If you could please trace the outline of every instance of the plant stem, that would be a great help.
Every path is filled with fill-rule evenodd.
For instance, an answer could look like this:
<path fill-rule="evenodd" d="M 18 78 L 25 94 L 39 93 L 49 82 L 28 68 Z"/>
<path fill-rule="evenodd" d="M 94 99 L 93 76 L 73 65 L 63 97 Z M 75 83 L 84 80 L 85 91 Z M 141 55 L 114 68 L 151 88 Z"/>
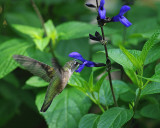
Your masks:
<path fill-rule="evenodd" d="M 135 104 L 133 110 L 133 115 L 130 121 L 127 123 L 126 128 L 131 128 L 131 124 L 133 120 L 133 118 L 135 114 L 135 112 L 139 102 L 141 93 L 142 90 L 139 88 L 138 93 L 135 100 Z"/>
<path fill-rule="evenodd" d="M 104 47 L 106 56 L 106 62 L 108 74 L 109 81 L 112 94 L 112 95 L 114 102 L 114 104 L 117 108 L 118 106 L 115 96 L 113 87 L 112 83 L 111 72 L 110 74 L 111 66 L 111 62 L 108 56 L 108 53 L 106 43 L 104 43 Z M 103 40 L 104 42 L 105 40 L 104 31 L 102 26 L 101 25 L 101 29 Z"/>
<path fill-rule="evenodd" d="M 35 0 L 31 0 L 31 3 L 35 11 L 41 22 L 41 24 L 44 30 L 45 36 L 47 36 L 46 28 L 45 28 L 44 24 L 44 20 L 39 10 L 34 1 Z"/>
<path fill-rule="evenodd" d="M 41 22 L 42 27 L 44 31 L 45 36 L 47 36 L 47 32 L 44 24 L 44 20 L 39 10 L 34 1 L 35 0 L 30 0 L 33 7 L 35 11 Z M 53 57 L 55 57 L 55 55 L 52 48 L 51 38 L 49 43 L 50 51 Z"/>
<path fill-rule="evenodd" d="M 135 111 L 138 105 L 140 98 L 141 93 L 141 89 L 139 88 L 137 96 L 135 100 L 135 105 L 133 110 L 135 114 Z"/>
<path fill-rule="evenodd" d="M 110 74 L 111 66 L 111 62 L 108 56 L 107 46 L 106 45 L 104 33 L 103 26 L 100 26 L 103 40 L 102 41 L 104 46 L 106 58 L 106 63 L 107 69 L 109 80 L 111 90 L 113 99 L 114 100 L 114 104 L 117 108 L 118 106 L 115 96 L 113 87 L 112 83 L 111 72 Z M 96 0 L 97 10 L 98 8 L 98 0 Z"/>
<path fill-rule="evenodd" d="M 93 99 L 94 97 L 95 105 L 96 103 L 104 114 L 105 111 L 104 109 L 99 102 L 98 100 L 97 102 L 97 98 L 96 100 L 95 96 L 93 92 L 91 92 Z"/>

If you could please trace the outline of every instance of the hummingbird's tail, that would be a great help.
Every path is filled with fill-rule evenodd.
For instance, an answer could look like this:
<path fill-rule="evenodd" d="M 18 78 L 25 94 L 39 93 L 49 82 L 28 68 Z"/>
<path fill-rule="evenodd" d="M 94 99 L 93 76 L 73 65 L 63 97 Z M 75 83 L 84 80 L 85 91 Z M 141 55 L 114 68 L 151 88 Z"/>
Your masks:
<path fill-rule="evenodd" d="M 44 102 L 42 106 L 40 111 L 43 112 L 44 112 L 48 109 L 52 102 L 51 100 L 50 102 L 46 103 Z"/>

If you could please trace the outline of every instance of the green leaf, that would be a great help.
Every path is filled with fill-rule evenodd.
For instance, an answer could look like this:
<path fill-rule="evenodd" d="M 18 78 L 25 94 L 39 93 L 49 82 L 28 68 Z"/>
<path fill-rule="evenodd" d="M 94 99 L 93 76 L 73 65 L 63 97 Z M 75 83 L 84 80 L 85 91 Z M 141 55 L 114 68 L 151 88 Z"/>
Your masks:
<path fill-rule="evenodd" d="M 32 38 L 36 38 L 37 39 L 43 36 L 43 30 L 42 29 L 29 26 L 17 24 L 12 24 L 12 27 L 19 32 L 27 35 L 31 37 Z"/>
<path fill-rule="evenodd" d="M 26 53 L 26 49 L 32 45 L 32 44 L 26 42 L 22 40 L 17 39 L 14 39 L 7 41 L 0 45 L 0 64 L 1 62 L 0 67 L 0 78 L 4 77 L 6 75 L 16 68 L 19 65 L 14 61 L 12 56 L 16 54 L 19 54 L 24 55 Z"/>
<path fill-rule="evenodd" d="M 49 43 L 49 38 L 47 37 L 43 38 L 36 39 L 35 37 L 34 41 L 38 49 L 42 51 L 46 48 Z"/>
<path fill-rule="evenodd" d="M 94 91 L 99 92 L 99 90 L 103 82 L 108 75 L 108 72 L 106 73 L 99 79 L 94 87 Z"/>
<path fill-rule="evenodd" d="M 80 121 L 79 126 L 79 128 L 97 128 L 97 126 L 100 116 L 95 114 L 88 114 L 84 116 L 83 116 Z"/>
<path fill-rule="evenodd" d="M 119 49 L 109 49 L 108 51 L 109 57 L 119 64 L 123 66 L 123 68 L 129 69 L 130 70 L 134 70 L 133 64 L 131 62 L 123 52 Z"/>
<path fill-rule="evenodd" d="M 80 22 L 72 21 L 74 22 L 70 22 L 64 23 L 56 27 L 58 34 L 58 39 L 61 40 L 66 40 L 78 38 L 87 37 L 89 36 L 89 33 L 93 34 L 93 36 L 96 31 L 100 31 L 100 29 L 97 25 L 87 24 L 89 23 Z M 105 34 L 110 34 L 116 31 L 113 30 L 115 29 L 111 29 L 107 27 L 105 27 Z"/>
<path fill-rule="evenodd" d="M 105 80 L 104 80 L 102 85 L 101 86 L 100 90 L 99 91 L 99 99 L 100 103 L 104 105 L 104 106 L 108 106 L 114 104 L 114 103 L 111 91 L 109 84 L 109 82 Z M 114 89 L 115 97 L 117 101 L 118 99 L 118 94 L 117 90 Z"/>
<path fill-rule="evenodd" d="M 93 89 L 93 71 L 90 75 L 88 84 L 90 89 Z"/>
<path fill-rule="evenodd" d="M 141 76 L 137 76 L 139 77 L 149 81 L 158 82 L 160 82 L 160 74 L 158 75 L 154 74 L 156 75 L 154 75 L 150 78 L 143 77 Z"/>
<path fill-rule="evenodd" d="M 160 74 L 160 63 L 156 65 L 155 70 L 155 74 Z"/>
<path fill-rule="evenodd" d="M 30 77 L 26 82 L 27 85 L 33 87 L 44 87 L 50 84 L 39 77 L 35 76 L 32 77 Z"/>
<path fill-rule="evenodd" d="M 125 81 L 116 80 L 112 80 L 112 83 L 115 90 L 117 90 L 118 94 L 122 94 L 129 91 L 130 90 L 129 85 L 124 82 Z"/>
<path fill-rule="evenodd" d="M 151 94 L 160 93 L 160 83 L 154 82 L 153 82 L 149 84 L 142 90 L 141 95 L 143 96 L 144 95 Z"/>
<path fill-rule="evenodd" d="M 126 109 L 118 107 L 113 107 L 115 108 L 112 108 L 108 110 L 104 113 L 101 116 L 98 124 L 98 128 L 121 128 L 126 122 L 130 120 L 133 115 L 133 111 L 131 110 Z"/>
<path fill-rule="evenodd" d="M 114 104 L 113 98 L 110 87 L 109 81 L 104 80 L 102 85 L 101 86 L 99 93 L 100 103 L 101 103 L 106 106 Z M 129 89 L 128 85 L 125 83 L 121 81 L 117 80 L 113 80 L 112 82 L 115 95 L 117 101 L 119 96 L 119 95 L 124 93 L 128 91 Z"/>
<path fill-rule="evenodd" d="M 48 35 L 50 36 L 48 37 L 43 38 L 44 31 L 42 29 L 29 26 L 22 25 L 16 24 L 14 24 L 11 26 L 19 32 L 27 35 L 31 38 L 32 38 L 38 49 L 41 49 L 39 50 L 43 51 L 49 43 L 49 38 L 50 37 L 53 35 Z M 52 34 L 49 32 L 51 31 L 47 29 L 47 32 L 50 34 Z M 45 25 L 48 27 L 47 25 L 49 24 Z"/>
<path fill-rule="evenodd" d="M 130 70 L 124 68 L 124 70 L 127 75 L 136 86 L 140 85 L 139 84 L 139 81 L 138 81 L 136 73 L 134 71 Z"/>
<path fill-rule="evenodd" d="M 11 24 L 20 24 L 28 26 L 41 27 L 41 23 L 39 19 L 40 18 L 38 18 L 36 13 L 33 13 L 33 11 L 31 12 L 27 10 L 28 11 L 22 11 L 22 9 L 20 9 L 21 11 L 11 12 L 7 11 L 7 13 L 5 13 L 5 15 L 8 23 L 9 22 Z M 23 8 L 24 10 L 25 6 L 24 8 L 21 2 L 21 4 L 22 6 L 19 8 Z M 15 2 L 14 4 L 16 4 Z"/>
<path fill-rule="evenodd" d="M 48 20 L 45 24 L 45 28 L 47 33 L 47 37 L 51 38 L 53 45 L 54 47 L 56 44 L 56 39 L 58 38 L 57 35 L 58 37 L 56 29 L 52 21 L 50 20 Z"/>
<path fill-rule="evenodd" d="M 68 82 L 68 84 L 77 88 L 84 92 L 86 92 L 86 89 L 88 86 L 87 80 L 86 82 L 80 75 L 77 74 L 79 73 L 74 73 L 71 77 Z"/>
<path fill-rule="evenodd" d="M 141 64 L 144 64 L 145 61 L 148 53 L 149 51 L 155 43 L 155 41 L 159 35 L 160 33 L 159 31 L 158 31 L 154 33 L 151 38 L 147 41 L 143 47 L 141 54 L 139 58 L 139 59 L 141 62 Z"/>
<path fill-rule="evenodd" d="M 120 48 L 123 52 L 128 58 L 136 68 L 136 69 L 140 69 L 141 66 L 139 60 L 133 56 L 130 52 L 121 45 L 120 44 Z"/>
<path fill-rule="evenodd" d="M 140 110 L 140 114 L 145 117 L 156 119 L 160 119 L 160 108 L 159 104 L 149 104 L 145 106 Z"/>
<path fill-rule="evenodd" d="M 91 103 L 89 99 L 81 92 L 74 88 L 65 88 L 63 92 L 54 99 L 51 105 L 47 111 L 48 112 L 42 113 L 41 113 L 44 117 L 47 123 L 49 128 L 73 128 L 78 127 L 78 124 L 82 116 L 87 113 L 91 105 Z M 45 94 L 46 93 L 41 93 L 37 95 L 36 100 L 36 104 L 39 110 L 41 110 L 40 109 L 42 105 Z"/>
<path fill-rule="evenodd" d="M 149 51 L 144 64 L 146 65 L 155 61 L 160 58 L 160 53 L 159 55 L 160 47 L 160 43 L 156 43 L 150 50 L 151 51 Z"/>

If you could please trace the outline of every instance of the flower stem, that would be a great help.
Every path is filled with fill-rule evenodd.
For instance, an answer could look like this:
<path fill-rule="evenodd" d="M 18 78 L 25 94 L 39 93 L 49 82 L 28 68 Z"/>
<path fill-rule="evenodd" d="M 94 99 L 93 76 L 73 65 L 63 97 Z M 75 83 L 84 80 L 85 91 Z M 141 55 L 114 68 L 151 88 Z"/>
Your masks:
<path fill-rule="evenodd" d="M 136 109 L 138 105 L 140 99 L 141 93 L 142 90 L 139 88 L 138 93 L 135 100 L 135 104 L 133 110 L 133 115 L 130 121 L 127 123 L 126 128 L 131 128 L 131 123 L 132 125 L 133 118 L 135 114 Z"/>
<path fill-rule="evenodd" d="M 111 90 L 113 99 L 114 100 L 114 104 L 117 108 L 118 105 L 115 97 L 113 86 L 112 83 L 111 72 L 110 74 L 111 66 L 111 62 L 108 56 L 107 46 L 106 45 L 104 33 L 103 26 L 100 26 L 103 40 L 102 41 L 104 46 L 106 58 L 106 63 L 107 69 L 109 80 Z M 96 0 L 97 10 L 98 8 L 98 0 Z"/>
<path fill-rule="evenodd" d="M 37 6 L 34 1 L 35 0 L 30 0 L 33 7 L 35 11 L 41 22 L 42 27 L 44 31 L 45 36 L 47 36 L 47 32 L 44 24 L 44 20 Z M 55 57 L 55 55 L 52 48 L 51 38 L 49 43 L 50 51 L 53 57 Z"/>
<path fill-rule="evenodd" d="M 93 92 L 91 92 L 92 97 L 94 98 L 95 104 L 97 104 L 103 113 L 105 112 L 104 108 L 102 107 L 100 103 L 95 97 L 95 96 Z"/>
<path fill-rule="evenodd" d="M 114 101 L 114 105 L 117 107 L 118 106 L 115 96 L 113 87 L 112 83 L 111 72 L 110 74 L 111 66 L 111 62 L 108 56 L 108 53 L 106 43 L 104 43 L 104 47 L 106 56 L 106 62 L 108 75 L 110 86 L 112 94 L 112 96 Z M 102 26 L 101 25 L 101 29 L 103 41 L 105 41 L 104 31 Z"/>

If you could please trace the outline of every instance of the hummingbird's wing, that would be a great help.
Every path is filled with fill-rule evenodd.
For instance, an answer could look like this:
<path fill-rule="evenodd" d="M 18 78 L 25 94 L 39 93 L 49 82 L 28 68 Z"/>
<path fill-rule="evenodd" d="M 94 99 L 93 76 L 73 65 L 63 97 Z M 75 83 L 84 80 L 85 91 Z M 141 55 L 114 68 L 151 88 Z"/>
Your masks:
<path fill-rule="evenodd" d="M 60 72 L 62 68 L 61 66 L 56 58 L 52 58 L 52 66 L 59 70 Z"/>
<path fill-rule="evenodd" d="M 45 81 L 50 82 L 53 77 L 55 73 L 55 69 L 54 68 L 49 66 L 49 65 L 43 63 L 28 57 L 20 55 L 14 55 L 13 58 L 27 70 L 29 71 L 33 74 L 40 77 L 45 80 Z"/>
<path fill-rule="evenodd" d="M 62 79 L 61 75 L 57 70 L 55 77 L 53 77 L 47 89 L 46 96 L 45 94 L 45 99 L 40 111 L 43 112 L 45 112 L 51 104 L 53 99 L 62 91 L 60 90 L 63 90 L 61 85 L 62 83 Z"/>

